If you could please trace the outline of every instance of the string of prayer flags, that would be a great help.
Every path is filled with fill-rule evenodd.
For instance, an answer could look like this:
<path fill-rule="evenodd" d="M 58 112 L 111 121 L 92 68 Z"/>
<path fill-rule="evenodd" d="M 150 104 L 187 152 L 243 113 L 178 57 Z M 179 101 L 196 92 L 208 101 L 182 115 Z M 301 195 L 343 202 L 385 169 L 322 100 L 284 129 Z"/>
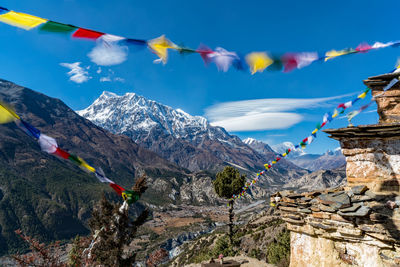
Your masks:
<path fill-rule="evenodd" d="M 251 74 L 262 72 L 268 68 L 270 70 L 283 70 L 283 72 L 289 72 L 295 69 L 301 69 L 315 62 L 324 62 L 337 57 L 358 53 L 365 53 L 374 50 L 389 47 L 395 47 L 400 45 L 400 41 L 392 41 L 384 43 L 380 42 L 376 42 L 372 45 L 365 43 L 359 44 L 355 49 L 349 48 L 338 50 L 329 50 L 321 56 L 316 52 L 304 52 L 273 54 L 275 56 L 271 56 L 266 52 L 251 52 L 244 56 L 239 52 L 228 51 L 220 47 L 218 47 L 214 50 L 202 45 L 197 49 L 177 45 L 168 39 L 163 35 L 157 38 L 149 40 L 142 40 L 123 37 L 62 23 L 49 20 L 23 13 L 16 12 L 0 6 L 0 21 L 10 25 L 29 30 L 39 26 L 39 31 L 43 32 L 71 34 L 73 38 L 92 40 L 101 40 L 107 43 L 113 43 L 120 42 L 135 47 L 148 47 L 148 49 L 159 57 L 153 62 L 166 64 L 168 59 L 168 50 L 171 49 L 175 50 L 182 54 L 196 53 L 199 54 L 207 65 L 211 62 L 215 63 L 218 70 L 226 72 L 232 66 L 239 70 L 245 70 L 247 66 Z"/>
<path fill-rule="evenodd" d="M 305 149 L 307 145 L 309 145 L 316 139 L 318 131 L 340 114 L 344 112 L 347 108 L 351 107 L 354 103 L 360 99 L 363 99 L 370 90 L 370 88 L 366 88 L 363 93 L 359 94 L 356 98 L 351 101 L 339 104 L 334 110 L 332 114 L 332 112 L 325 113 L 322 119 L 322 123 L 318 123 L 315 128 L 309 136 L 305 138 L 298 144 L 294 146 L 294 149 L 300 148 Z M 246 183 L 241 192 L 237 195 L 232 195 L 231 200 L 239 199 L 245 195 L 250 187 L 251 186 L 255 185 L 259 178 L 261 176 L 266 172 L 264 171 L 271 169 L 273 165 L 278 163 L 281 159 L 288 156 L 293 149 L 289 148 L 282 154 L 277 155 L 268 163 L 264 164 L 265 170 L 262 171 L 256 174 L 256 177 L 250 182 Z M 396 83 L 391 82 L 392 86 Z M 361 110 L 358 112 L 362 112 L 365 108 Z M 387 86 L 387 89 L 391 87 Z"/>
<path fill-rule="evenodd" d="M 140 196 L 136 192 L 127 190 L 117 184 L 105 176 L 104 172 L 101 168 L 97 169 L 89 165 L 86 161 L 79 157 L 59 148 L 57 141 L 53 138 L 42 133 L 36 128 L 20 118 L 12 109 L 5 104 L 0 102 L 0 124 L 3 124 L 15 121 L 18 127 L 22 130 L 28 135 L 32 137 L 38 141 L 41 150 L 49 154 L 55 155 L 64 159 L 69 160 L 77 165 L 84 170 L 95 175 L 99 181 L 104 183 L 108 183 L 111 188 L 126 201 L 130 204 L 136 202 Z"/>

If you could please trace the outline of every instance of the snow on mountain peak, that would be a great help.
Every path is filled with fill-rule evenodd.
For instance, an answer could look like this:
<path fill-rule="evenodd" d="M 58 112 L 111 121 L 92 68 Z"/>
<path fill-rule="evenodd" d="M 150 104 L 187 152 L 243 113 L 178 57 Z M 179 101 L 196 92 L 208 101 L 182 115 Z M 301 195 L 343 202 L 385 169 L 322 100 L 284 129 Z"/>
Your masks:
<path fill-rule="evenodd" d="M 256 139 L 248 137 L 249 138 L 244 139 L 243 142 L 248 145 L 250 145 L 258 142 L 260 142 L 256 140 Z"/>
<path fill-rule="evenodd" d="M 127 93 L 121 96 L 111 92 L 104 91 L 99 98 L 94 101 L 90 106 L 83 110 L 77 111 L 78 114 L 88 119 L 97 125 L 118 134 L 127 134 L 134 140 L 144 133 L 149 132 L 153 129 L 160 130 L 177 138 L 192 139 L 200 133 L 208 135 L 210 139 L 216 139 L 222 136 L 229 136 L 222 128 L 210 126 L 209 122 L 204 117 L 198 116 L 192 116 L 180 109 L 175 109 L 152 100 L 147 99 L 134 93 Z"/>

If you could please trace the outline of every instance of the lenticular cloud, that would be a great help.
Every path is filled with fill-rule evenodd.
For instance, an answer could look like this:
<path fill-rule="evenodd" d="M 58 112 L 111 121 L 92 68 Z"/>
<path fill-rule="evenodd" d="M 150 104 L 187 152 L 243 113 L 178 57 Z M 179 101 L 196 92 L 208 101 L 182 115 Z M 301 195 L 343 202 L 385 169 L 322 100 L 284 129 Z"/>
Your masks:
<path fill-rule="evenodd" d="M 126 46 L 120 46 L 115 43 L 109 42 L 98 42 L 96 46 L 93 49 L 88 55 L 92 62 L 98 65 L 104 66 L 108 66 L 120 64 L 125 61 L 126 61 L 127 57 L 128 49 Z"/>

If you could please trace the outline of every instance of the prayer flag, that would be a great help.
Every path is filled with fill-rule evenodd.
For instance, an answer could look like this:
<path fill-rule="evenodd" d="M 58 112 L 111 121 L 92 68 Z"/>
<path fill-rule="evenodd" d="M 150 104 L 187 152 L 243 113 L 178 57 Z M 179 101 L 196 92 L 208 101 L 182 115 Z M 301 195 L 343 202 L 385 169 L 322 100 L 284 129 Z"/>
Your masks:
<path fill-rule="evenodd" d="M 0 21 L 10 25 L 25 29 L 25 30 L 29 30 L 40 25 L 41 24 L 46 22 L 48 20 L 34 16 L 27 14 L 11 11 L 7 12 L 9 13 L 1 14 L 0 17 Z"/>
<path fill-rule="evenodd" d="M 77 29 L 77 27 L 76 26 L 64 24 L 52 21 L 49 20 L 38 29 L 41 31 L 43 31 L 55 33 L 71 33 Z"/>
<path fill-rule="evenodd" d="M 43 151 L 47 153 L 52 154 L 56 152 L 58 145 L 55 139 L 46 135 L 42 133 L 41 133 L 38 141 L 40 146 L 42 150 Z"/>
<path fill-rule="evenodd" d="M 78 28 L 78 29 L 72 36 L 72 37 L 77 38 L 83 38 L 96 40 L 97 39 L 103 35 L 105 34 L 103 33 L 87 29 L 82 28 Z"/>
<path fill-rule="evenodd" d="M 297 63 L 297 68 L 299 68 L 300 69 L 309 65 L 313 62 L 319 59 L 318 54 L 319 53 L 313 52 L 304 52 L 302 53 L 296 53 L 295 56 Z"/>
<path fill-rule="evenodd" d="M 57 146 L 57 150 L 52 154 L 54 154 L 64 159 L 69 159 L 71 155 L 67 152 L 63 150 L 58 147 Z"/>
<path fill-rule="evenodd" d="M 126 39 L 125 37 L 118 36 L 110 34 L 105 34 L 100 37 L 100 39 L 101 39 L 106 42 L 116 42 Z"/>
<path fill-rule="evenodd" d="M 254 74 L 257 72 L 262 72 L 270 65 L 274 62 L 265 52 L 252 52 L 246 56 L 246 61 L 250 68 L 251 73 Z"/>
<path fill-rule="evenodd" d="M 211 59 L 209 56 L 211 54 L 215 52 L 204 44 L 200 44 L 199 48 L 196 51 L 199 53 L 203 60 L 206 66 L 207 65 L 210 63 Z"/>
<path fill-rule="evenodd" d="M 297 68 L 298 65 L 297 60 L 294 54 L 290 53 L 286 53 L 288 54 L 283 55 L 281 59 L 282 62 L 284 67 L 284 72 L 288 72 L 296 68 Z"/>
<path fill-rule="evenodd" d="M 219 71 L 223 70 L 221 71 L 227 72 L 229 68 L 235 60 L 239 60 L 239 58 L 235 52 L 230 52 L 221 47 L 217 47 L 214 52 L 215 53 L 209 53 L 205 55 L 209 58 L 209 59 L 215 63 Z"/>
<path fill-rule="evenodd" d="M 156 54 L 159 58 L 160 59 L 155 60 L 155 63 L 161 62 L 164 64 L 166 64 L 168 56 L 168 49 L 179 49 L 177 48 L 179 47 L 169 40 L 163 35 L 159 37 L 148 41 L 148 45 L 152 52 Z"/>
<path fill-rule="evenodd" d="M 360 46 L 359 44 L 355 50 L 358 52 L 368 52 L 371 48 L 372 50 L 372 45 L 371 47 L 368 43 L 361 43 Z"/>
<path fill-rule="evenodd" d="M 20 119 L 17 124 L 18 127 L 22 130 L 28 135 L 34 138 L 39 139 L 41 133 L 40 132 L 40 131 L 28 123 Z"/>
<path fill-rule="evenodd" d="M 104 171 L 100 168 L 99 168 L 95 171 L 95 175 L 98 179 L 100 181 L 104 183 L 113 183 L 113 181 L 112 181 L 105 176 Z"/>
<path fill-rule="evenodd" d="M 334 50 L 333 50 L 326 52 L 325 57 L 325 61 L 326 61 L 333 58 L 340 56 L 349 54 L 354 52 L 353 50 L 349 49 L 345 49 L 343 50 L 338 51 Z"/>
<path fill-rule="evenodd" d="M 109 185 L 111 186 L 118 195 L 122 195 L 122 192 L 126 190 L 122 187 L 114 183 L 110 183 Z"/>
<path fill-rule="evenodd" d="M 0 124 L 3 124 L 8 123 L 17 119 L 20 119 L 18 115 L 9 107 L 7 107 L 7 105 L 0 102 Z"/>

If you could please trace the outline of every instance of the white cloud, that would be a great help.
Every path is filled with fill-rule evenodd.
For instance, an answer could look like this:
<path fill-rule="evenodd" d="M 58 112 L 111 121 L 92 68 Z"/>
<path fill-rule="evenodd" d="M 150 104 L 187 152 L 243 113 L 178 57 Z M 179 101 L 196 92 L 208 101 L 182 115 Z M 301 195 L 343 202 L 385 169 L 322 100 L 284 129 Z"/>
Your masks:
<path fill-rule="evenodd" d="M 125 79 L 124 79 L 120 77 L 116 77 L 115 79 L 114 77 L 114 81 L 121 82 L 125 82 Z"/>
<path fill-rule="evenodd" d="M 107 43 L 102 41 L 98 41 L 96 46 L 95 46 L 91 52 L 89 52 L 88 56 L 91 60 L 93 62 L 98 65 L 105 66 L 117 65 L 123 62 L 127 59 L 127 55 L 128 49 L 126 46 L 120 46 L 115 43 L 110 43 L 112 42 Z"/>
<path fill-rule="evenodd" d="M 345 97 L 353 94 L 344 95 L 324 98 L 294 99 L 284 98 L 251 100 L 227 102 L 214 105 L 206 109 L 206 113 L 205 115 L 210 121 L 212 125 L 224 127 L 228 131 L 254 131 L 261 130 L 284 129 L 288 128 L 302 121 L 303 120 L 303 116 L 297 113 L 287 111 L 294 111 L 300 109 L 310 109 L 326 107 L 329 101 Z"/>
<path fill-rule="evenodd" d="M 92 78 L 89 75 L 88 71 L 83 68 L 80 66 L 81 62 L 77 62 L 73 63 L 60 63 L 60 65 L 69 69 L 71 70 L 67 73 L 70 76 L 69 80 L 70 80 L 76 83 L 82 83 L 87 81 Z"/>
<path fill-rule="evenodd" d="M 109 77 L 101 77 L 100 80 L 100 82 L 111 82 L 111 78 Z"/>
<path fill-rule="evenodd" d="M 98 74 L 100 74 L 102 71 L 101 67 L 98 67 L 97 71 L 95 72 Z"/>

